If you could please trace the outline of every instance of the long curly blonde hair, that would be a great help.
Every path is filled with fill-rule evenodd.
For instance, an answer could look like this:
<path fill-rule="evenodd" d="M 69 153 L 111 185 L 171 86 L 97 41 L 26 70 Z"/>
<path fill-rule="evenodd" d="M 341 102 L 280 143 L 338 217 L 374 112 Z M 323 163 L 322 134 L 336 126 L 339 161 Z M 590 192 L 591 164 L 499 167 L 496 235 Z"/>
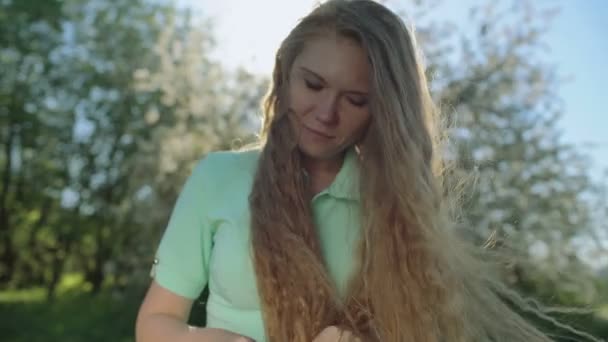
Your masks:
<path fill-rule="evenodd" d="M 278 49 L 271 87 L 264 101 L 264 119 L 261 136 L 262 150 L 250 198 L 252 250 L 268 342 L 310 342 L 325 326 L 336 325 L 354 332 L 368 341 L 402 342 L 479 341 L 550 341 L 547 337 L 513 311 L 502 299 L 517 299 L 517 295 L 501 285 L 493 264 L 481 261 L 477 252 L 467 247 L 454 233 L 449 200 L 444 194 L 442 161 L 439 153 L 440 129 L 414 38 L 400 18 L 382 5 L 368 0 L 330 0 L 319 6 L 293 29 Z M 295 59 L 310 39 L 332 32 L 357 41 L 367 52 L 371 68 L 370 126 L 360 145 L 361 238 L 356 253 L 357 267 L 345 297 L 339 295 L 327 273 L 314 226 L 309 194 L 294 133 L 289 123 L 290 114 L 287 93 L 290 70 Z"/>

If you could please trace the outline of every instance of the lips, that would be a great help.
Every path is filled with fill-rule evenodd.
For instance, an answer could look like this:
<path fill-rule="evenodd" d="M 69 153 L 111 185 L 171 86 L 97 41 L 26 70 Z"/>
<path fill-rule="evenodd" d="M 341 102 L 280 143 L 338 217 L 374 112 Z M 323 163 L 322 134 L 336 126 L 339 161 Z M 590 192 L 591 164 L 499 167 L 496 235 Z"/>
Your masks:
<path fill-rule="evenodd" d="M 328 139 L 332 139 L 335 137 L 317 130 L 309 127 L 308 126 L 304 126 L 304 128 L 315 134 Z"/>

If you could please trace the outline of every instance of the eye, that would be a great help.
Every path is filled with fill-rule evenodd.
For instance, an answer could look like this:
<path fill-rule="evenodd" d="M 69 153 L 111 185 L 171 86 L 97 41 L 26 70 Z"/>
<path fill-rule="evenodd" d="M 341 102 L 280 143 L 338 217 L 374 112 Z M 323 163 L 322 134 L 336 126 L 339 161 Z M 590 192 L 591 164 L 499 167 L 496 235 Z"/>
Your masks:
<path fill-rule="evenodd" d="M 362 107 L 366 106 L 368 102 L 366 98 L 358 98 L 348 97 L 348 101 L 353 105 L 357 107 Z"/>
<path fill-rule="evenodd" d="M 319 91 L 321 90 L 323 86 L 321 84 L 313 82 L 306 80 L 305 81 L 306 87 L 311 90 L 315 91 Z"/>

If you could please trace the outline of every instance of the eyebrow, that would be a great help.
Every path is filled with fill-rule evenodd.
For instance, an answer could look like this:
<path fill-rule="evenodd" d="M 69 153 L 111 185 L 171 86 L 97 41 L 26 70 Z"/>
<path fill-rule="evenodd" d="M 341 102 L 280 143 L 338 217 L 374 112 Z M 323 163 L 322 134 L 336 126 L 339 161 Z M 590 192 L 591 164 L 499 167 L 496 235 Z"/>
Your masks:
<path fill-rule="evenodd" d="M 325 79 L 320 75 L 313 71 L 305 67 L 301 66 L 300 65 L 300 69 L 316 78 L 321 81 L 321 82 L 326 84 L 327 83 Z M 346 91 L 346 93 L 363 96 L 368 96 L 368 93 L 363 91 L 353 90 L 348 90 L 350 91 Z"/>

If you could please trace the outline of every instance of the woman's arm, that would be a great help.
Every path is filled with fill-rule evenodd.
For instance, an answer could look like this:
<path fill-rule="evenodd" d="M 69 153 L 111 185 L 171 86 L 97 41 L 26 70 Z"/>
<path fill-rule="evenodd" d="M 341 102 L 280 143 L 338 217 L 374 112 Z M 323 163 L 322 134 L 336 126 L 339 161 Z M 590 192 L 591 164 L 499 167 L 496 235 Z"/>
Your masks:
<path fill-rule="evenodd" d="M 250 342 L 254 340 L 222 329 L 206 328 L 201 328 L 189 326 L 187 322 L 193 302 L 193 300 L 177 295 L 159 285 L 156 281 L 153 281 L 139 310 L 136 323 L 136 342 L 204 342 L 208 341 L 219 342 Z"/>

